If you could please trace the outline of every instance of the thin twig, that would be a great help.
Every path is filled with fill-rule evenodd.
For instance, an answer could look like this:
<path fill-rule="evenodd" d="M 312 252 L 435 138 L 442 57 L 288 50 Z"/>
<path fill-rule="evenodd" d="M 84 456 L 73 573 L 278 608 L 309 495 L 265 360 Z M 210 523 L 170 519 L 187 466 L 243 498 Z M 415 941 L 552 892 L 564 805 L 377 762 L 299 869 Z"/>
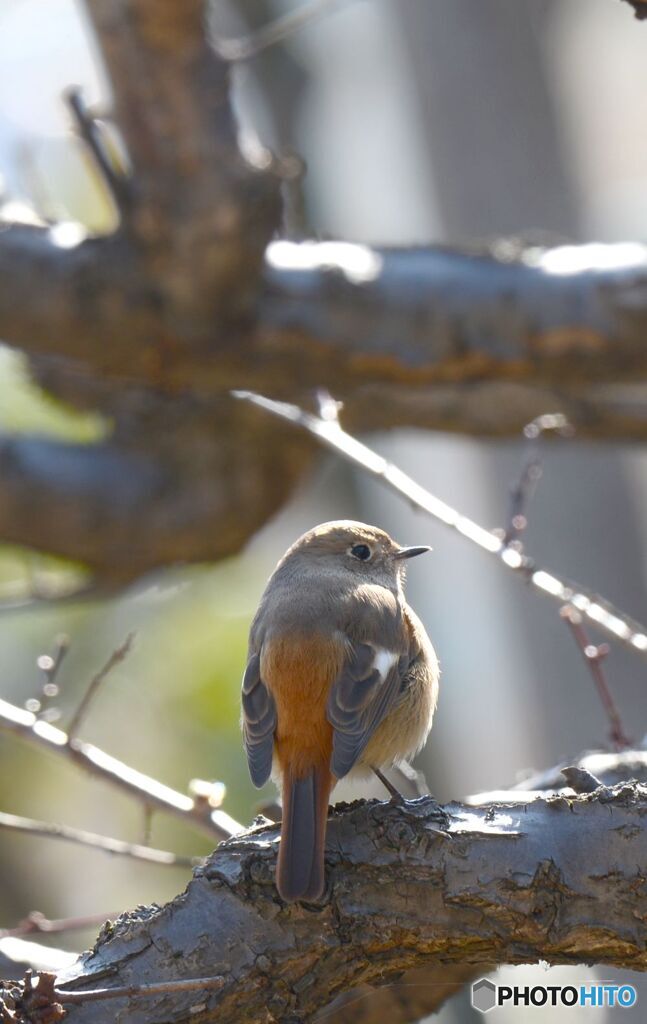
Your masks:
<path fill-rule="evenodd" d="M 72 114 L 79 135 L 87 145 L 93 157 L 97 167 L 109 190 L 120 213 L 124 216 L 129 212 L 132 198 L 128 181 L 125 177 L 117 173 L 109 156 L 106 151 L 105 142 L 95 118 L 87 108 L 80 89 L 74 86 L 67 89 L 64 94 L 64 98 Z"/>
<path fill-rule="evenodd" d="M 179 993 L 191 991 L 221 989 L 225 984 L 225 978 L 221 976 L 189 979 L 165 982 L 160 982 L 137 985 L 79 991 L 69 991 L 58 988 L 54 989 L 54 997 L 63 1004 L 71 1004 L 120 998 L 149 997 L 169 993 Z"/>
<path fill-rule="evenodd" d="M 60 716 L 60 711 L 54 706 L 47 706 L 49 702 L 59 696 L 59 687 L 56 680 L 62 663 L 69 649 L 69 637 L 63 634 L 56 639 L 54 655 L 40 655 L 37 659 L 37 666 L 43 674 L 44 678 L 38 698 L 31 698 L 26 703 L 26 707 L 48 721 L 53 721 Z"/>
<path fill-rule="evenodd" d="M 68 744 L 72 741 L 78 731 L 80 725 L 88 711 L 91 703 L 95 697 L 100 686 L 114 667 L 125 659 L 131 649 L 135 633 L 130 633 L 122 644 L 114 650 L 104 665 L 93 678 L 68 726 Z"/>
<path fill-rule="evenodd" d="M 74 738 L 70 741 L 64 731 L 48 723 L 38 720 L 34 714 L 0 699 L 0 731 L 9 732 L 38 747 L 84 769 L 92 775 L 120 789 L 145 806 L 150 806 L 172 814 L 206 834 L 220 841 L 242 831 L 243 827 L 224 811 L 206 806 L 123 763 L 92 744 Z"/>
<path fill-rule="evenodd" d="M 4 596 L 0 592 L 0 614 L 30 611 L 36 606 L 57 606 L 93 600 L 103 600 L 114 592 L 112 588 L 91 583 L 70 591 L 45 593 L 34 588 L 24 593 L 19 594 L 9 593 L 14 588 L 5 588 L 9 596 Z"/>
<path fill-rule="evenodd" d="M 201 858 L 197 857 L 180 856 L 170 852 L 105 836 L 70 826 L 54 823 L 50 823 L 6 813 L 0 811 L 0 828 L 48 838 L 72 842 L 114 855 L 124 856 L 161 865 L 186 868 L 194 867 L 201 862 Z"/>
<path fill-rule="evenodd" d="M 51 934 L 57 934 L 94 927 L 119 916 L 117 912 L 105 913 L 55 919 L 49 919 L 39 911 L 33 911 L 16 926 L 10 929 L 0 929 L 0 939 L 9 938 L 16 938 L 36 933 Z"/>
<path fill-rule="evenodd" d="M 542 462 L 539 452 L 538 441 L 547 432 L 553 432 L 563 437 L 572 436 L 573 428 L 565 416 L 560 413 L 541 415 L 524 426 L 523 435 L 526 440 L 526 451 L 524 463 L 517 481 L 511 489 L 508 523 L 503 542 L 506 547 L 514 543 L 519 544 L 521 535 L 528 525 L 528 508 L 542 474 Z"/>
<path fill-rule="evenodd" d="M 55 645 L 55 652 L 53 656 L 47 655 L 41 655 L 37 660 L 38 668 L 44 673 L 46 681 L 44 686 L 55 686 L 57 677 L 62 663 L 69 649 L 70 643 L 69 636 L 62 634 L 56 638 Z M 55 696 L 56 694 L 44 692 L 44 696 Z"/>
<path fill-rule="evenodd" d="M 239 62 L 251 59 L 267 49 L 285 40 L 305 25 L 326 13 L 327 9 L 339 4 L 342 0 L 310 0 L 293 10 L 287 12 L 252 33 L 236 38 L 224 38 L 212 33 L 210 43 L 219 58 L 227 62 Z"/>
<path fill-rule="evenodd" d="M 143 820 L 142 841 L 142 845 L 148 848 L 150 845 L 152 833 L 153 809 L 147 804 L 143 809 Z"/>
<path fill-rule="evenodd" d="M 593 678 L 609 722 L 609 737 L 617 751 L 629 748 L 632 744 L 624 729 L 619 712 L 611 694 L 609 686 L 601 663 L 609 653 L 609 644 L 594 645 L 590 643 L 582 623 L 582 617 L 579 611 L 570 605 L 565 605 L 560 612 L 561 616 L 568 625 Z"/>
<path fill-rule="evenodd" d="M 252 392 L 239 390 L 231 392 L 233 397 L 250 402 L 306 430 L 317 438 L 321 444 L 335 451 L 347 461 L 362 468 L 402 496 L 414 507 L 424 512 L 491 554 L 540 593 L 561 604 L 570 603 L 597 627 L 645 657 L 647 653 L 647 627 L 632 619 L 603 598 L 589 591 L 578 583 L 562 579 L 535 564 L 532 560 L 515 549 L 507 546 L 501 536 L 484 528 L 431 493 L 389 461 L 343 430 L 336 419 L 325 419 L 307 412 L 295 405 L 270 399 Z"/>

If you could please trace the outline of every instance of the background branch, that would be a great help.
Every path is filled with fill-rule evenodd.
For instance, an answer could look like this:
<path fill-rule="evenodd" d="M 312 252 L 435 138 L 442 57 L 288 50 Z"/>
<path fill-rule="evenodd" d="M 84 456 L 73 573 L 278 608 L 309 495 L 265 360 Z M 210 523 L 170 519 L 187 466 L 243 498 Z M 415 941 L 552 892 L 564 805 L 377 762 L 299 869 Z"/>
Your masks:
<path fill-rule="evenodd" d="M 617 609 L 602 597 L 588 591 L 578 583 L 563 580 L 537 565 L 517 549 L 506 544 L 505 536 L 485 529 L 428 491 L 397 467 L 341 428 L 337 418 L 338 403 L 325 401 L 323 415 L 316 416 L 291 404 L 274 401 L 263 396 L 241 391 L 236 396 L 304 429 L 347 461 L 360 467 L 406 499 L 409 503 L 460 534 L 483 550 L 498 557 L 501 564 L 516 573 L 539 593 L 552 599 L 562 606 L 567 602 L 598 628 L 643 656 L 647 656 L 647 628 Z"/>
<path fill-rule="evenodd" d="M 218 840 L 229 837 L 243 828 L 222 810 L 210 808 L 205 802 L 177 792 L 154 779 L 130 767 L 93 745 L 75 738 L 71 739 L 61 730 L 39 719 L 31 713 L 0 699 L 0 731 L 13 734 L 44 751 L 69 761 L 96 777 L 122 790 L 147 808 L 151 807 L 172 814 L 198 830 Z"/>
<path fill-rule="evenodd" d="M 40 837 L 69 841 L 107 853 L 117 855 L 161 865 L 185 868 L 194 866 L 200 862 L 200 858 L 179 856 L 171 852 L 121 840 L 61 824 L 44 822 L 16 815 L 0 812 L 0 829 L 12 830 Z"/>

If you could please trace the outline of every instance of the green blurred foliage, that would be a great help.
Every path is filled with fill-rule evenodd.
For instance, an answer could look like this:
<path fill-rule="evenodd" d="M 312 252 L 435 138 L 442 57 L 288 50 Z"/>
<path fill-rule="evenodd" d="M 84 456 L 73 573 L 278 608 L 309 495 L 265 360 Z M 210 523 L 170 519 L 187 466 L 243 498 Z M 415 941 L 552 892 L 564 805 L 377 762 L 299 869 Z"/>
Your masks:
<path fill-rule="evenodd" d="M 108 428 L 104 419 L 96 414 L 76 411 L 58 401 L 38 387 L 29 377 L 27 361 L 23 355 L 0 344 L 0 431 L 48 435 L 61 440 L 80 443 L 95 442 L 105 437 Z"/>

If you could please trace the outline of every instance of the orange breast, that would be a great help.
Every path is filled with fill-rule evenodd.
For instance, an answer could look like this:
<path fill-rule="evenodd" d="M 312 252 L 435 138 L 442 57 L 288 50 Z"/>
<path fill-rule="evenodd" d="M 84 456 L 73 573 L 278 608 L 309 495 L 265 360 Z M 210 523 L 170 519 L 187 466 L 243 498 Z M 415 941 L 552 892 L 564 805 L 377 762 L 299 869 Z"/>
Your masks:
<path fill-rule="evenodd" d="M 294 778 L 304 777 L 316 766 L 329 763 L 332 747 L 332 729 L 326 718 L 326 704 L 331 685 L 341 670 L 344 654 L 343 640 L 319 634 L 307 636 L 290 634 L 276 637 L 265 643 L 261 655 L 261 678 L 274 696 L 277 712 L 277 727 L 275 739 L 275 752 L 283 773 L 288 770 Z"/>

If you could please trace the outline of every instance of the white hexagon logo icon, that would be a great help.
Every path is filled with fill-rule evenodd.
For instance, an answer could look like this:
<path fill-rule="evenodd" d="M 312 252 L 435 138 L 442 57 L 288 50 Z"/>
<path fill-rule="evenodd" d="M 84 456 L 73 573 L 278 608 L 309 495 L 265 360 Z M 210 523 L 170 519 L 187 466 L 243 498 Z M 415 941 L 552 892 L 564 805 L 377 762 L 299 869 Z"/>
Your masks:
<path fill-rule="evenodd" d="M 487 979 L 483 978 L 472 984 L 471 999 L 472 1006 L 481 1013 L 485 1013 L 493 1009 L 496 1004 L 496 985 Z"/>

